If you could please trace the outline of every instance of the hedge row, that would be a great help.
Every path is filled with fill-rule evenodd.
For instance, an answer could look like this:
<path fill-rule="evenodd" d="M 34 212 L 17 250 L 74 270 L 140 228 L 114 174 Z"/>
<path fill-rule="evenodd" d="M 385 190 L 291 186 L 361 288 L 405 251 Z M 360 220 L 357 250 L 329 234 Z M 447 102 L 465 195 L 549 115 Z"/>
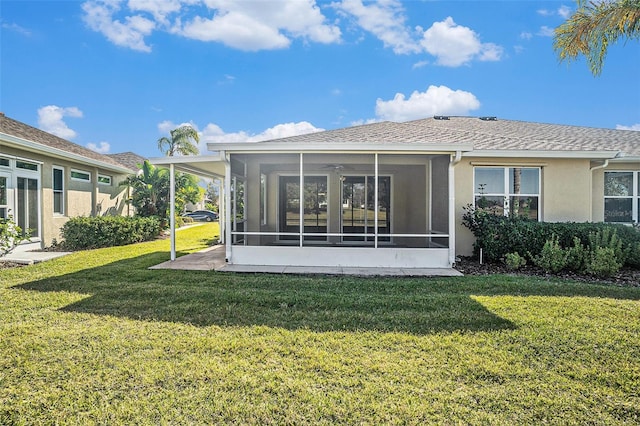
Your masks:
<path fill-rule="evenodd" d="M 486 261 L 495 262 L 503 260 L 508 253 L 519 253 L 523 255 L 536 256 L 541 253 L 547 241 L 555 239 L 561 247 L 573 247 L 576 237 L 584 246 L 589 246 L 592 236 L 607 229 L 611 232 L 615 231 L 627 254 L 625 261 L 625 266 L 640 268 L 640 232 L 637 228 L 620 224 L 563 222 L 563 223 L 540 222 L 524 218 L 502 216 L 468 206 L 463 216 L 463 225 L 470 229 L 476 238 L 474 245 L 474 253 L 477 257 L 482 247 L 483 257 Z"/>
<path fill-rule="evenodd" d="M 160 220 L 156 217 L 135 217 L 113 216 L 104 216 L 102 217 L 75 217 L 66 222 L 61 231 L 64 248 L 71 250 L 80 250 L 125 245 L 154 239 L 160 234 Z"/>

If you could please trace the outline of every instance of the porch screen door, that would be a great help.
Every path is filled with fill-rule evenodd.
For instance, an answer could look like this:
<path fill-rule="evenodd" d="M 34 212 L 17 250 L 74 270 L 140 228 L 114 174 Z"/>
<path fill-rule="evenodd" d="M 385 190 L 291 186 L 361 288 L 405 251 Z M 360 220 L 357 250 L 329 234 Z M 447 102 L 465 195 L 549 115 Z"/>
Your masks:
<path fill-rule="evenodd" d="M 22 228 L 23 232 L 29 232 L 30 237 L 39 237 L 39 223 L 38 212 L 39 208 L 38 201 L 38 180 L 24 177 L 17 177 L 17 206 L 16 219 L 18 226 Z"/>
<path fill-rule="evenodd" d="M 327 233 L 327 176 L 305 176 L 303 200 L 304 206 L 304 233 Z M 279 182 L 279 232 L 299 233 L 300 225 L 300 191 L 299 176 L 281 176 Z M 325 241 L 327 236 L 306 236 L 305 241 Z M 299 240 L 298 236 L 280 236 L 281 240 Z"/>

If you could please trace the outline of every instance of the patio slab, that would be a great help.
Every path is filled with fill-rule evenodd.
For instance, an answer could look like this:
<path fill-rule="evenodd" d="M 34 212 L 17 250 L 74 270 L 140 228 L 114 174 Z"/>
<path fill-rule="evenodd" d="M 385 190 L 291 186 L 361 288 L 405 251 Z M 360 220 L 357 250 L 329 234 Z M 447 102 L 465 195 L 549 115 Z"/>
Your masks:
<path fill-rule="evenodd" d="M 317 266 L 285 266 L 263 265 L 243 265 L 229 264 L 225 262 L 225 246 L 217 245 L 195 253 L 184 255 L 173 261 L 167 261 L 148 269 L 166 269 L 212 271 L 221 272 L 250 273 L 293 274 L 308 275 L 306 274 L 329 275 L 376 276 L 461 276 L 464 275 L 453 268 L 364 268 Z"/>

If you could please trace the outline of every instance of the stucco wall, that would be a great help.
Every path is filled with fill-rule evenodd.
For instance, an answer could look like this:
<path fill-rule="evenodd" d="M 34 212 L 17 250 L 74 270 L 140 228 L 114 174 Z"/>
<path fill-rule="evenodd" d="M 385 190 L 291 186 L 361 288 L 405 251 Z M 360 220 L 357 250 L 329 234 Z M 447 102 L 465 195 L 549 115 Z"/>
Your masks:
<path fill-rule="evenodd" d="M 470 231 L 461 224 L 464 205 L 473 204 L 473 175 L 474 165 L 535 167 L 541 167 L 541 183 L 540 194 L 541 220 L 549 222 L 564 222 L 568 221 L 581 222 L 602 220 L 602 214 L 598 217 L 592 215 L 592 188 L 602 187 L 602 174 L 594 172 L 592 181 L 591 161 L 583 159 L 559 159 L 537 158 L 516 159 L 463 157 L 462 161 L 455 166 L 456 210 L 456 251 L 458 255 L 471 255 L 474 238 Z M 594 206 L 602 197 L 602 189 L 599 194 L 594 193 Z"/>
<path fill-rule="evenodd" d="M 14 149 L 3 145 L 1 151 L 3 155 L 40 163 L 38 172 L 39 184 L 41 242 L 44 247 L 50 245 L 53 239 L 60 240 L 60 229 L 70 217 L 112 214 L 126 214 L 126 205 L 125 200 L 126 188 L 117 186 L 119 182 L 125 179 L 126 175 L 120 174 L 79 163 L 62 159 L 53 158 L 40 154 Z M 53 196 L 52 183 L 53 166 L 64 168 L 64 214 L 53 214 Z M 70 173 L 71 169 L 85 171 L 91 173 L 91 183 L 71 180 Z M 96 184 L 98 174 L 112 177 L 111 185 Z M 14 170 L 10 172 L 14 175 L 19 171 Z"/>

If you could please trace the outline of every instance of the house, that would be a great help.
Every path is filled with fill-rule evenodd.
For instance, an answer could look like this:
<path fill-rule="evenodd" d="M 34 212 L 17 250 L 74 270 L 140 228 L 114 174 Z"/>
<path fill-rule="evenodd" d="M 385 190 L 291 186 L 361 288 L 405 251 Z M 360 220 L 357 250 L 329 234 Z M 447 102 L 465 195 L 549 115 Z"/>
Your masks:
<path fill-rule="evenodd" d="M 210 155 L 197 157 L 172 157 L 152 159 L 152 163 L 163 167 L 223 179 L 221 227 L 229 264 L 273 266 L 284 265 L 315 266 L 431 268 L 451 267 L 457 255 L 468 255 L 472 252 L 473 236 L 460 222 L 466 205 L 481 205 L 502 214 L 512 213 L 543 221 L 598 221 L 629 223 L 638 222 L 640 213 L 640 132 L 524 122 L 485 117 L 458 117 L 439 116 L 405 123 L 383 122 L 260 142 L 232 143 L 208 143 Z"/>
<path fill-rule="evenodd" d="M 0 112 L 0 218 L 11 217 L 24 230 L 29 230 L 31 241 L 40 243 L 41 247 L 50 245 L 54 239 L 60 239 L 60 229 L 71 216 L 93 216 L 111 214 L 128 214 L 127 189 L 118 185 L 126 176 L 137 171 L 134 163 L 142 158 L 132 153 L 116 154 L 112 156 L 100 154 L 68 141 L 10 118 Z"/>

